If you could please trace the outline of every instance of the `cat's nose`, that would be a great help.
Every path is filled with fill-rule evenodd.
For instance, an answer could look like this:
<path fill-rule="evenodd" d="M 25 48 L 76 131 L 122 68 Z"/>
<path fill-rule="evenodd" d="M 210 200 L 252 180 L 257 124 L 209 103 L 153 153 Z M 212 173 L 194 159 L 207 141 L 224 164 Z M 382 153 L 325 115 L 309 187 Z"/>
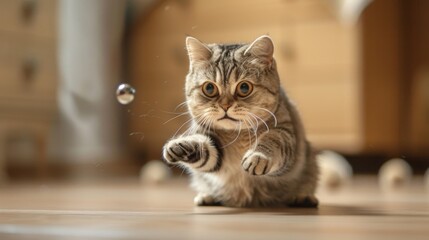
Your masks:
<path fill-rule="evenodd" d="M 219 104 L 222 109 L 226 112 L 232 105 L 231 103 L 227 102 L 225 103 L 221 103 Z"/>

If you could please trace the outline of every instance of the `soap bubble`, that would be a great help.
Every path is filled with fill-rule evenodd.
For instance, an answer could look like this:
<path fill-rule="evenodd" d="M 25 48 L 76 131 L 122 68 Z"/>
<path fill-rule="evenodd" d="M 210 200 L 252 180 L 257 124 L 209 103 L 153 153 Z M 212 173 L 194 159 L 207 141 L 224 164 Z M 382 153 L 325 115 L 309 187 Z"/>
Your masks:
<path fill-rule="evenodd" d="M 136 92 L 134 88 L 128 84 L 127 84 L 124 83 L 119 85 L 116 91 L 116 94 L 118 102 L 125 105 L 131 103 L 134 99 L 135 95 L 135 91 Z"/>

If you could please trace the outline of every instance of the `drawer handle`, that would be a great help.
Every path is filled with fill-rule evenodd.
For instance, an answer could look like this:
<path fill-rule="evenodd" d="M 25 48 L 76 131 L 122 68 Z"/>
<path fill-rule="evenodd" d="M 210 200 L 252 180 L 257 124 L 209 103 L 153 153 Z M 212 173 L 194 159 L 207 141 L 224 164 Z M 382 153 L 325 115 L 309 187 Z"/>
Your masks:
<path fill-rule="evenodd" d="M 22 17 L 25 22 L 30 22 L 34 17 L 36 12 L 37 6 L 37 0 L 23 0 L 23 2 L 21 8 L 21 13 Z"/>
<path fill-rule="evenodd" d="M 30 82 L 34 80 L 38 69 L 38 64 L 35 58 L 28 58 L 24 60 L 22 66 L 22 72 L 23 78 L 25 81 L 26 82 Z"/>

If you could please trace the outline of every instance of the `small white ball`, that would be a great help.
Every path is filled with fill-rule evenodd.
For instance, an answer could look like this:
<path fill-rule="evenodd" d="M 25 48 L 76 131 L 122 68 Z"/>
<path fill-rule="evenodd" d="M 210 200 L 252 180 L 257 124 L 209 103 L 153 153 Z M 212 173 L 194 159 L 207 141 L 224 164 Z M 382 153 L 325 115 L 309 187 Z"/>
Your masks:
<path fill-rule="evenodd" d="M 353 173 L 352 167 L 345 158 L 341 155 L 335 152 L 331 151 L 323 151 L 316 156 L 320 171 L 319 180 L 319 187 L 330 190 L 336 190 L 349 183 L 352 177 Z"/>
<path fill-rule="evenodd" d="M 140 178 L 142 182 L 147 183 L 154 183 L 156 184 L 161 183 L 167 180 L 171 177 L 171 171 L 169 167 L 164 163 L 160 160 L 152 160 L 148 162 L 141 168 L 140 174 Z"/>
<path fill-rule="evenodd" d="M 383 191 L 390 191 L 402 188 L 407 186 L 410 182 L 413 174 L 412 169 L 408 163 L 402 159 L 398 158 L 393 159 L 389 160 L 382 165 L 379 171 L 378 175 L 379 185 Z"/>

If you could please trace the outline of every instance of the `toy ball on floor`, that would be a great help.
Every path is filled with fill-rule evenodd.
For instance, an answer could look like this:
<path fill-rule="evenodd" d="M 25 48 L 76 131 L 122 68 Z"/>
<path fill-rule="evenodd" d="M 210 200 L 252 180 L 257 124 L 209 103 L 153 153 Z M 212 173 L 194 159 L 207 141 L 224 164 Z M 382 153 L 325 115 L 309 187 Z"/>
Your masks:
<path fill-rule="evenodd" d="M 335 152 L 326 150 L 319 153 L 316 157 L 320 169 L 319 182 L 319 187 L 323 189 L 332 190 L 336 190 L 349 183 L 352 177 L 353 173 L 352 167 L 345 158 L 341 155 Z"/>
<path fill-rule="evenodd" d="M 167 180 L 171 177 L 171 171 L 169 167 L 160 160 L 152 160 L 148 162 L 141 168 L 140 175 L 140 181 L 144 183 L 157 184 L 161 183 Z"/>
<path fill-rule="evenodd" d="M 402 159 L 396 158 L 388 161 L 383 164 L 380 169 L 378 175 L 379 184 L 382 190 L 389 191 L 399 189 L 405 187 L 410 183 L 412 176 L 412 169 L 408 163 Z"/>

